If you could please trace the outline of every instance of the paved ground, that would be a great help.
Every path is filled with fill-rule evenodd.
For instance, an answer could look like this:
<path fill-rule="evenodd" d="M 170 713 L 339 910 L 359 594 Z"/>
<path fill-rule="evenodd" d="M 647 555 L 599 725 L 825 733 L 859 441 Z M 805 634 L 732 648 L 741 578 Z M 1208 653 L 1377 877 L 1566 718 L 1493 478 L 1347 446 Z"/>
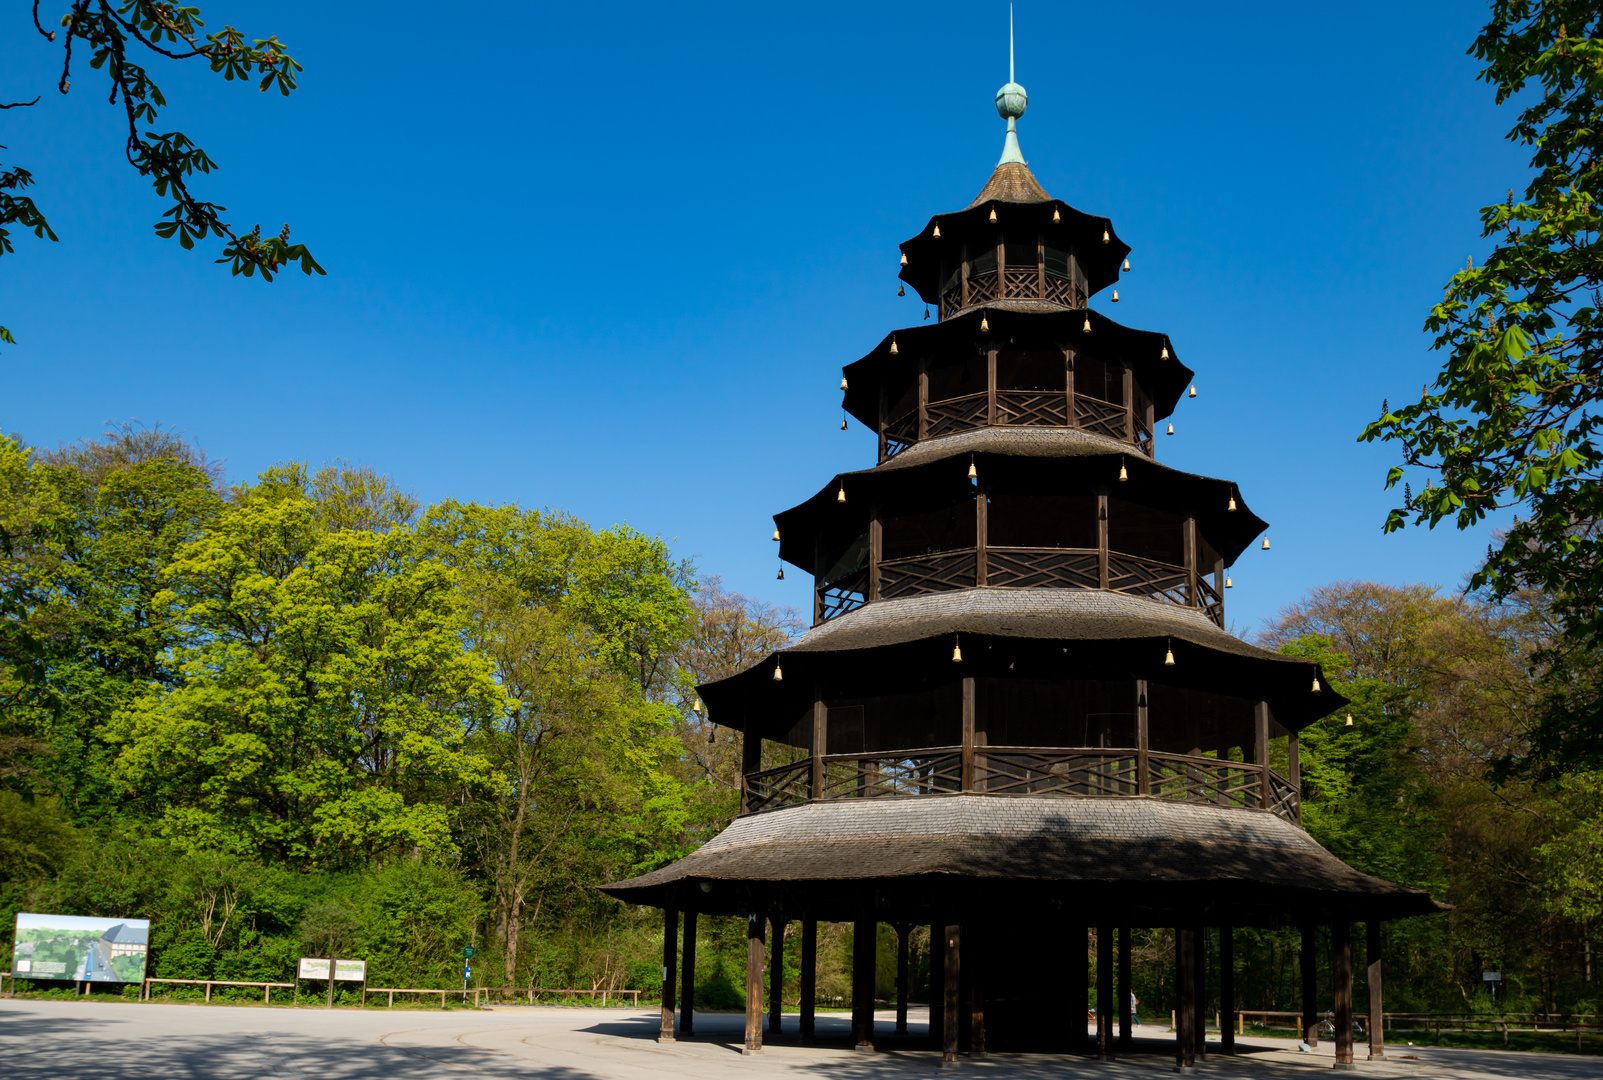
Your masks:
<path fill-rule="evenodd" d="M 337 1080 L 420 1080 L 424 1078 L 527 1078 L 556 1080 L 757 1080 L 825 1075 L 842 1080 L 894 1080 L 914 1076 L 954 1075 L 938 1068 L 938 1055 L 885 1036 L 877 1053 L 857 1053 L 847 1046 L 848 1018 L 832 1014 L 818 1017 L 821 1046 L 801 1047 L 794 1036 L 796 1017 L 786 1016 L 788 1034 L 771 1041 L 762 1056 L 741 1056 L 742 1016 L 698 1013 L 696 1040 L 657 1044 L 658 1014 L 647 1010 L 506 1007 L 477 1012 L 377 1011 L 260 1008 L 79 1001 L 35 1002 L 0 1000 L 0 1076 L 24 1080 L 47 1077 L 234 1078 Z M 1399 1047 L 1385 1063 L 1359 1061 L 1356 1071 L 1373 1077 L 1560 1080 L 1603 1077 L 1603 1060 L 1593 1057 Z M 997 1080 L 1086 1077 L 1109 1080 L 1172 1073 L 1172 1049 L 1155 1038 L 1114 1062 L 1029 1055 L 999 1055 L 963 1062 L 955 1075 Z M 1209 1057 L 1196 1074 L 1220 1079 L 1330 1076 L 1331 1053 L 1298 1054 L 1286 1040 L 1246 1040 L 1240 1058 Z M 889 1033 L 894 1016 L 880 1013 L 880 1029 Z M 911 1036 L 922 1037 L 925 1025 L 915 1021 Z"/>

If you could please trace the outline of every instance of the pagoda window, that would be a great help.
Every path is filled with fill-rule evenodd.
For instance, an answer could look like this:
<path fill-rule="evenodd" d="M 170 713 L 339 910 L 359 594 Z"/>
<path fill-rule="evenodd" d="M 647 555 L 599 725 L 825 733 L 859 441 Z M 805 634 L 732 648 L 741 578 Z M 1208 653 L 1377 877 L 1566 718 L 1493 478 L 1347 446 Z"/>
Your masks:
<path fill-rule="evenodd" d="M 987 248 L 971 257 L 969 264 L 971 276 L 983 273 L 994 272 L 997 268 L 997 256 L 994 248 Z"/>
<path fill-rule="evenodd" d="M 1009 269 L 1021 268 L 1034 270 L 1038 268 L 1038 245 L 1036 240 L 1021 240 L 1015 241 L 1004 241 L 1004 250 L 1006 265 Z"/>
<path fill-rule="evenodd" d="M 1044 250 L 1044 263 L 1046 272 L 1060 277 L 1073 279 L 1077 276 L 1078 269 L 1068 252 L 1048 246 Z"/>
<path fill-rule="evenodd" d="M 883 520 L 882 558 L 887 561 L 939 552 L 976 548 L 977 524 L 972 495 L 944 507 L 888 514 Z"/>
<path fill-rule="evenodd" d="M 1170 686 L 1155 681 L 1149 683 L 1149 742 L 1151 750 L 1162 753 L 1212 757 L 1223 760 L 1252 761 L 1256 750 L 1253 700 L 1191 688 Z M 1277 724 L 1270 722 L 1272 760 L 1276 736 L 1283 741 L 1287 732 Z"/>
<path fill-rule="evenodd" d="M 976 350 L 975 354 L 963 359 L 944 359 L 932 364 L 929 370 L 929 401 L 935 402 L 987 392 L 988 384 L 987 363 L 985 354 Z"/>
<path fill-rule="evenodd" d="M 826 701 L 827 713 L 826 754 L 872 754 L 893 751 L 955 745 L 962 742 L 962 685 L 955 680 L 946 684 L 866 697 Z"/>
<path fill-rule="evenodd" d="M 1177 513 L 1110 497 L 1108 515 L 1109 551 L 1167 564 L 1174 567 L 1185 566 L 1184 539 L 1184 517 Z"/>
<path fill-rule="evenodd" d="M 979 678 L 976 687 L 976 728 L 983 731 L 983 745 L 1023 747 L 1134 747 L 1137 742 L 1133 684 L 1128 680 L 1001 678 Z"/>
<path fill-rule="evenodd" d="M 835 557 L 823 574 L 823 581 L 826 586 L 846 586 L 856 591 L 860 591 L 855 579 L 861 578 L 865 581 L 869 563 L 869 553 L 870 541 L 869 534 L 865 532 L 857 537 L 840 553 Z"/>
<path fill-rule="evenodd" d="M 1098 548 L 1097 498 L 1090 495 L 1032 495 L 999 492 L 991 494 L 987 510 L 987 547 L 1094 549 Z"/>
<path fill-rule="evenodd" d="M 915 373 L 894 397 L 887 395 L 887 423 L 894 423 L 918 408 L 919 384 L 918 377 Z"/>
<path fill-rule="evenodd" d="M 1066 368 L 1062 350 L 1003 351 L 998 354 L 997 371 L 998 391 L 1029 391 L 1063 393 L 1066 389 Z"/>
<path fill-rule="evenodd" d="M 1074 363 L 1074 389 L 1076 397 L 1087 396 L 1116 405 L 1124 405 L 1124 371 L 1121 365 L 1108 363 L 1093 355 L 1082 353 L 1076 356 Z"/>

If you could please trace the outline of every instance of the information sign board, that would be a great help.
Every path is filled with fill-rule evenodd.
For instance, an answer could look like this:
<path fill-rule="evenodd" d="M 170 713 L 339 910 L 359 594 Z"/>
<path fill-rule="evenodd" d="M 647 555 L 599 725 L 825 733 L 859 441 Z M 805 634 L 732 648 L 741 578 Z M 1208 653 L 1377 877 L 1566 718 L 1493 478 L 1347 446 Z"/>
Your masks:
<path fill-rule="evenodd" d="M 26 979 L 97 982 L 139 982 L 144 978 L 149 931 L 149 920 L 24 913 L 17 914 L 11 970 L 12 976 Z"/>
<path fill-rule="evenodd" d="M 335 973 L 334 977 L 336 981 L 366 982 L 365 960 L 347 960 L 341 959 L 336 961 Z"/>
<path fill-rule="evenodd" d="M 331 961 L 326 958 L 300 958 L 298 968 L 298 978 L 302 979 L 323 980 L 328 980 Z"/>

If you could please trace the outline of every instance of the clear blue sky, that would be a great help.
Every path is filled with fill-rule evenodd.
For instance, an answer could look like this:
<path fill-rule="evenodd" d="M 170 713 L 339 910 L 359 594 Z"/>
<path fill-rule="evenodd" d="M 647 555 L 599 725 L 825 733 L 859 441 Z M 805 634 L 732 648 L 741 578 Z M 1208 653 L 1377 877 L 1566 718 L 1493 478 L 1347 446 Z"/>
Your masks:
<path fill-rule="evenodd" d="M 31 168 L 61 243 L 22 239 L 0 266 L 0 317 L 21 343 L 0 353 L 0 427 L 41 445 L 96 434 L 107 420 L 159 421 L 185 430 L 241 480 L 278 461 L 346 458 L 385 470 L 427 501 L 447 496 L 565 508 L 601 526 L 621 522 L 673 539 L 675 550 L 748 594 L 810 608 L 802 574 L 778 583 L 770 515 L 811 495 L 835 472 L 872 463 L 872 436 L 839 430 L 839 368 L 923 311 L 915 297 L 896 298 L 897 243 L 978 193 L 1000 153 L 1004 129 L 991 100 L 1008 72 L 1006 3 L 799 5 L 255 4 L 206 0 L 210 22 L 281 37 L 307 70 L 289 100 L 169 64 L 154 69 L 170 100 L 159 128 L 189 132 L 222 166 L 195 186 L 242 226 L 291 223 L 330 275 L 248 282 L 150 232 L 162 206 L 121 158 L 120 110 L 106 104 L 103 78 L 81 64 L 66 99 L 52 90 L 60 52 L 34 37 L 24 4 L 0 15 L 0 98 L 44 97 L 37 108 L 0 113 L 1 160 Z M 1456 586 L 1487 546 L 1486 533 L 1381 534 L 1390 450 L 1354 442 L 1385 396 L 1407 402 L 1438 366 L 1421 325 L 1451 272 L 1482 252 L 1477 209 L 1524 185 L 1525 155 L 1502 139 L 1513 110 L 1496 107 L 1466 51 L 1485 13 L 1478 4 L 1213 7 L 1018 3 L 1018 78 L 1030 94 L 1021 147 L 1047 191 L 1089 212 L 1109 215 L 1133 251 L 1119 306 L 1093 302 L 1128 325 L 1171 333 L 1201 395 L 1181 404 L 1160 460 L 1238 482 L 1274 541 L 1238 562 L 1228 612 L 1242 633 L 1315 586 L 1345 577 Z"/>

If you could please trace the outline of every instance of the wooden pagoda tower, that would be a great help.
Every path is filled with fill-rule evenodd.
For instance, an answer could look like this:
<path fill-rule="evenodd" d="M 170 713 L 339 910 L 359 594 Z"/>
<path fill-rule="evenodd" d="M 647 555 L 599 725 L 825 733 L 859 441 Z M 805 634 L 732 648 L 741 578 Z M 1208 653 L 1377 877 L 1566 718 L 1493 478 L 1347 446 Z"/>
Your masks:
<path fill-rule="evenodd" d="M 1233 1013 L 1232 927 L 1302 926 L 1305 1029 L 1315 1038 L 1313 927 L 1330 926 L 1338 1066 L 1352 1062 L 1350 924 L 1368 928 L 1371 1056 L 1380 1054 L 1379 922 L 1440 909 L 1427 895 L 1358 873 L 1326 851 L 1301 828 L 1298 731 L 1345 705 L 1315 664 L 1260 650 L 1223 629 L 1231 565 L 1266 529 L 1234 484 L 1158 464 L 1155 436 L 1193 380 L 1165 333 L 1127 328 L 1088 307 L 1092 296 L 1117 285 L 1129 251 L 1110 221 L 1048 196 L 1021 156 L 1015 130 L 1027 98 L 1011 74 L 995 101 L 1008 126 L 1004 152 L 988 182 L 965 210 L 938 215 L 901 247 L 901 279 L 940 314 L 937 321 L 897 330 L 843 370 L 844 409 L 879 435 L 876 465 L 834 477 L 814 496 L 775 517 L 780 558 L 814 577 L 814 627 L 786 650 L 700 691 L 714 723 L 744 733 L 741 814 L 723 833 L 672 866 L 606 887 L 611 895 L 665 911 L 662 1039 L 674 1039 L 677 923 L 684 914 L 682 1037 L 692 1032 L 696 913 L 746 915 L 749 928 L 746 1050 L 760 1051 L 766 931 L 777 959 L 785 925 L 802 924 L 801 1037 L 811 1038 L 817 920 L 855 923 L 854 1042 L 871 1050 L 877 923 L 893 923 L 902 942 L 897 1028 L 905 1032 L 908 928 L 931 927 L 931 1039 L 946 1063 L 987 1048 L 1113 1052 L 1130 1041 L 1129 928 L 1174 928 L 1178 1068 L 1207 1052 L 1199 992 L 1206 928 L 1217 928 L 1221 1011 Z M 1095 928 L 1097 1037 L 1085 1025 L 1088 933 Z M 770 963 L 769 1031 L 779 1031 L 779 963 Z"/>

